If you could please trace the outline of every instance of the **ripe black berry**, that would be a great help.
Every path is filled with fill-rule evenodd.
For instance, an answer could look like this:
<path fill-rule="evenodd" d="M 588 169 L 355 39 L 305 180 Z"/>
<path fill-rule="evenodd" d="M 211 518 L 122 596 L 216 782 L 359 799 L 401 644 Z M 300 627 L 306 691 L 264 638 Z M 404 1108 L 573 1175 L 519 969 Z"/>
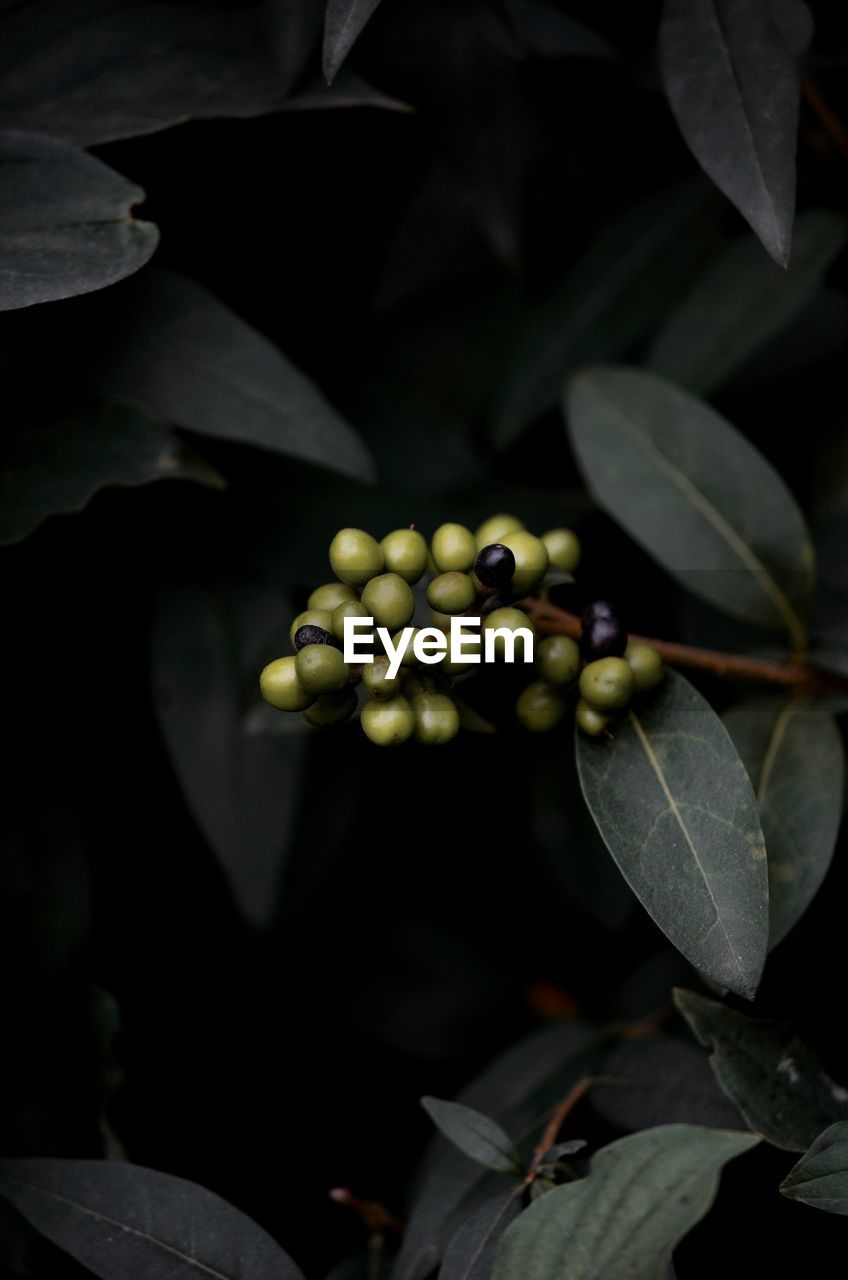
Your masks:
<path fill-rule="evenodd" d="M 627 633 L 613 607 L 607 602 L 599 601 L 588 606 L 584 611 L 582 617 L 581 648 L 585 661 L 589 662 L 608 657 L 621 657 L 627 646 Z"/>
<path fill-rule="evenodd" d="M 501 543 L 494 543 L 484 547 L 477 556 L 474 566 L 474 570 L 479 580 L 484 586 L 495 589 L 507 586 L 515 573 L 516 563 L 513 551 Z"/>
<path fill-rule="evenodd" d="M 320 644 L 335 644 L 334 638 L 330 632 L 321 627 L 307 624 L 298 628 L 294 636 L 294 647 L 298 652 L 306 646 Z"/>

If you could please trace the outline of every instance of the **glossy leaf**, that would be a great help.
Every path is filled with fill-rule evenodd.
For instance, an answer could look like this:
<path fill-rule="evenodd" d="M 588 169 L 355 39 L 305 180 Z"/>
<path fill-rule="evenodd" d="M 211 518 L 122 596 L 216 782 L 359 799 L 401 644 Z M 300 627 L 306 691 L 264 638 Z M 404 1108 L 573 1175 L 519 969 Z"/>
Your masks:
<path fill-rule="evenodd" d="M 725 714 L 724 722 L 750 775 L 758 801 L 769 866 L 770 947 L 777 945 L 796 924 L 821 886 L 831 861 L 841 819 L 843 803 L 844 755 L 841 735 L 832 714 L 822 705 L 804 700 L 765 696 L 746 701 Z"/>
<path fill-rule="evenodd" d="M 712 1049 L 711 1064 L 721 1088 L 739 1109 L 751 1129 L 776 1146 L 795 1151 L 804 1151 L 823 1128 L 833 1121 L 848 1117 L 848 1092 L 828 1077 L 817 1055 L 798 1040 L 786 1024 L 750 1018 L 720 1003 L 686 990 L 675 991 L 675 1002 L 700 1042 Z"/>
<path fill-rule="evenodd" d="M 751 784 L 726 729 L 704 698 L 677 672 L 668 672 L 655 697 L 644 703 L 635 702 L 610 741 L 596 741 L 576 732 L 578 771 L 585 799 L 612 856 L 645 909 L 683 956 L 714 981 L 751 1000 L 755 994 L 765 957 L 768 925 L 768 887 L 764 845 Z"/>
<path fill-rule="evenodd" d="M 689 147 L 703 168 L 750 224 L 771 256 L 784 267 L 789 259 L 795 198 L 795 156 L 799 103 L 799 76 L 782 30 L 769 4 L 761 0 L 665 0 L 660 32 L 661 64 L 666 91 L 678 124 Z"/>
<path fill-rule="evenodd" d="M 327 81 L 332 82 L 360 34 L 379 4 L 379 0 L 327 0 L 323 50 L 323 70 Z"/>
<path fill-rule="evenodd" d="M 99 290 L 137 271 L 152 255 L 158 243 L 158 230 L 152 223 L 134 219 L 131 208 L 144 199 L 144 192 L 97 159 L 51 137 L 8 129 L 0 132 L 0 312 Z"/>
<path fill-rule="evenodd" d="M 166 425 L 135 410 L 115 405 L 92 405 L 69 416 L 6 431 L 0 438 L 0 543 L 16 542 L 28 535 L 51 514 L 80 511 L 99 490 L 107 486 L 136 486 L 164 479 L 188 479 L 223 489 L 225 481 Z"/>
<path fill-rule="evenodd" d="M 628 1136 L 600 1150 L 592 1160 L 589 1177 L 558 1187 L 534 1202 L 502 1238 L 492 1280 L 617 1280 L 625 1275 L 635 1280 L 656 1280 L 664 1275 L 675 1246 L 710 1209 L 716 1194 L 723 1164 L 753 1147 L 758 1140 L 750 1134 L 684 1125 L 668 1125 Z"/>
<path fill-rule="evenodd" d="M 810 1148 L 793 1168 L 780 1187 L 781 1192 L 788 1197 L 831 1213 L 848 1215 L 848 1121 L 843 1121 L 830 1126 L 817 1137 Z"/>
<path fill-rule="evenodd" d="M 109 298 L 109 305 L 100 315 L 99 353 L 86 374 L 91 386 L 116 399 L 136 403 L 185 429 L 254 445 L 300 458 L 359 479 L 372 479 L 371 459 L 358 436 L 327 402 L 317 388 L 266 339 L 199 284 L 168 270 L 149 271 Z"/>
<path fill-rule="evenodd" d="M 521 1159 L 511 1140 L 496 1122 L 478 1111 L 461 1103 L 425 1096 L 421 1101 L 424 1109 L 446 1138 L 467 1156 L 495 1172 L 522 1172 Z"/>
<path fill-rule="evenodd" d="M 725 612 L 753 623 L 786 630 L 794 646 L 803 647 L 814 568 L 814 552 L 802 515 L 781 477 L 747 439 L 706 403 L 653 374 L 615 366 L 602 366 L 577 374 L 569 385 L 566 401 L 571 440 L 587 482 L 600 504 L 666 569 L 688 589 Z"/>
<path fill-rule="evenodd" d="M 625 1040 L 611 1049 L 601 1065 L 591 1096 L 593 1106 L 608 1122 L 625 1131 L 647 1129 L 661 1124 L 680 1123 L 696 1124 L 713 1128 L 734 1129 L 744 1127 L 740 1115 L 719 1088 L 706 1055 L 691 1045 L 667 1038 Z"/>
<path fill-rule="evenodd" d="M 829 266 L 846 242 L 848 224 L 838 215 L 827 212 L 808 212 L 799 217 L 795 231 L 791 264 L 785 270 L 768 259 L 748 236 L 731 244 L 712 260 L 687 296 L 670 315 L 652 347 L 648 363 L 657 372 L 698 393 L 708 393 L 724 385 L 754 354 L 793 321 L 813 298 Z"/>
<path fill-rule="evenodd" d="M 501 1237 L 518 1215 L 520 1207 L 520 1198 L 514 1189 L 505 1194 L 501 1192 L 485 1203 L 462 1224 L 453 1235 L 447 1247 L 438 1275 L 438 1280 L 490 1280 L 496 1252 Z"/>
<path fill-rule="evenodd" d="M 203 1276 L 230 1280 L 303 1280 L 299 1269 L 269 1235 L 252 1220 L 212 1192 L 181 1178 L 120 1162 L 86 1160 L 28 1159 L 0 1161 L 0 1191 L 40 1232 L 103 1280 L 199 1280 Z"/>

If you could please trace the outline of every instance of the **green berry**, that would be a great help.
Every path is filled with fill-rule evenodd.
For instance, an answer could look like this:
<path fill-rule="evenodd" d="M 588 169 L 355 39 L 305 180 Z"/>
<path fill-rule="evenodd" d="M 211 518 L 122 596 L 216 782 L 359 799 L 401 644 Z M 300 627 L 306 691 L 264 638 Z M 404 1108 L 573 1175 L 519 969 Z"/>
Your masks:
<path fill-rule="evenodd" d="M 348 601 L 358 601 L 359 597 L 353 587 L 341 582 L 331 582 L 318 587 L 310 594 L 307 604 L 308 610 L 323 610 L 331 613 L 341 604 Z"/>
<path fill-rule="evenodd" d="M 452 699 L 447 694 L 422 692 L 415 697 L 412 703 L 415 720 L 415 736 L 420 743 L 440 745 L 447 743 L 457 735 L 460 726 L 458 709 Z"/>
<path fill-rule="evenodd" d="M 433 610 L 450 615 L 461 613 L 470 608 L 476 597 L 476 591 L 472 580 L 466 573 L 451 571 L 441 574 L 432 580 L 427 589 L 427 600 Z"/>
<path fill-rule="evenodd" d="M 502 543 L 503 538 L 508 534 L 524 530 L 524 524 L 516 517 L 505 513 L 500 513 L 490 517 L 477 528 L 475 538 L 478 550 L 482 550 L 486 546 L 495 543 Z"/>
<path fill-rule="evenodd" d="M 550 566 L 566 573 L 573 573 L 579 564 L 581 556 L 581 546 L 576 534 L 571 530 L 564 528 L 555 528 L 542 535 L 542 540 L 547 550 Z"/>
<path fill-rule="evenodd" d="M 650 646 L 642 643 L 632 643 L 627 646 L 624 657 L 633 675 L 635 692 L 645 692 L 653 688 L 662 680 L 665 669 L 663 661 L 658 652 Z"/>
<path fill-rule="evenodd" d="M 430 549 L 433 561 L 439 573 L 453 571 L 466 572 L 473 567 L 477 553 L 477 546 L 474 536 L 467 527 L 456 523 L 445 523 L 438 528 L 432 537 Z"/>
<path fill-rule="evenodd" d="M 381 746 L 389 746 L 399 744 L 407 740 L 412 734 L 415 728 L 415 715 L 409 701 L 403 695 L 398 695 L 388 700 L 370 699 L 363 704 L 360 716 L 362 729 L 371 742 Z"/>
<path fill-rule="evenodd" d="M 572 684 L 579 677 L 581 666 L 581 656 L 579 646 L 575 640 L 565 635 L 551 635 L 542 640 L 535 648 L 535 660 L 541 676 L 551 685 L 564 686 Z"/>
<path fill-rule="evenodd" d="M 580 675 L 579 686 L 580 696 L 594 709 L 602 713 L 621 709 L 628 703 L 634 691 L 634 677 L 629 665 L 624 659 L 616 657 L 605 657 L 589 663 L 584 668 Z"/>
<path fill-rule="evenodd" d="M 428 549 L 426 541 L 420 533 L 412 529 L 398 529 L 385 536 L 380 543 L 384 557 L 385 569 L 398 575 L 411 585 L 418 582 L 427 569 Z"/>
<path fill-rule="evenodd" d="M 376 626 L 381 626 L 393 631 L 403 627 L 408 623 L 414 612 L 415 602 L 412 590 L 408 583 L 396 573 L 384 573 L 370 580 L 363 589 L 361 602 L 368 614 L 373 617 Z"/>
<path fill-rule="evenodd" d="M 314 697 L 304 689 L 299 679 L 296 668 L 296 657 L 288 656 L 273 661 L 264 668 L 260 676 L 260 689 L 263 696 L 272 706 L 285 711 L 302 711 L 309 707 Z"/>
<path fill-rule="evenodd" d="M 374 697 L 383 699 L 392 698 L 401 691 L 401 681 L 398 675 L 390 679 L 388 675 L 389 661 L 386 656 L 377 656 L 372 663 L 364 663 L 362 669 L 362 683 L 368 694 Z"/>
<path fill-rule="evenodd" d="M 420 629 L 416 627 L 411 629 L 402 650 L 400 659 L 401 665 L 405 668 L 410 668 L 419 664 L 414 652 L 414 643 Z M 393 644 L 397 645 L 399 641 L 397 636 L 392 636 Z"/>
<path fill-rule="evenodd" d="M 332 633 L 332 616 L 329 611 L 310 608 L 298 614 L 292 623 L 289 635 L 293 647 L 296 633 L 302 626 L 314 626 L 319 627 L 325 631 Z"/>
<path fill-rule="evenodd" d="M 304 718 L 312 725 L 318 727 L 327 727 L 341 723 L 349 718 L 357 708 L 357 699 L 356 694 L 352 688 L 348 687 L 336 692 L 330 693 L 320 696 L 304 713 Z"/>
<path fill-rule="evenodd" d="M 344 583 L 354 586 L 361 586 L 382 572 L 384 564 L 383 552 L 379 543 L 367 532 L 353 528 L 344 528 L 337 533 L 330 544 L 330 563 L 334 573 Z"/>
<path fill-rule="evenodd" d="M 524 727 L 533 732 L 547 732 L 554 728 L 564 715 L 566 707 L 563 697 L 549 684 L 543 680 L 537 680 L 526 687 L 519 696 L 516 705 L 516 712 Z"/>
<path fill-rule="evenodd" d="M 611 717 L 600 712 L 591 706 L 582 698 L 577 701 L 575 712 L 575 719 L 578 726 L 586 735 L 593 737 L 600 736 L 610 723 Z"/>
<path fill-rule="evenodd" d="M 493 611 L 484 617 L 483 625 L 484 633 L 493 633 L 500 630 L 516 631 L 520 628 L 525 628 L 534 634 L 535 630 L 534 625 L 527 615 L 517 608 L 510 606 L 504 606 Z M 505 638 L 499 635 L 494 637 L 494 651 L 497 658 L 503 658 L 505 651 Z M 515 641 L 514 655 L 516 660 L 524 658 L 522 641 Z"/>
<path fill-rule="evenodd" d="M 308 645 L 299 651 L 295 660 L 298 680 L 304 689 L 314 696 L 332 692 L 340 689 L 347 683 L 349 676 L 349 669 L 340 650 L 328 645 Z"/>
<path fill-rule="evenodd" d="M 405 696 L 412 702 L 421 694 L 440 693 L 447 693 L 453 684 L 448 674 L 444 672 L 444 663 L 427 667 L 420 667 L 406 677 L 403 687 Z"/>
<path fill-rule="evenodd" d="M 431 609 L 431 613 L 432 625 L 448 633 L 450 629 L 452 615 L 443 612 L 438 610 Z"/>
<path fill-rule="evenodd" d="M 341 603 L 334 610 L 331 616 L 331 632 L 339 641 L 344 639 L 344 619 L 349 617 L 364 618 L 371 616 L 365 606 L 358 600 L 349 600 Z"/>
<path fill-rule="evenodd" d="M 548 566 L 548 552 L 542 540 L 529 532 L 522 530 L 507 534 L 501 539 L 501 543 L 512 551 L 515 558 L 516 568 L 511 585 L 512 592 L 517 595 L 527 595 L 542 581 Z"/>

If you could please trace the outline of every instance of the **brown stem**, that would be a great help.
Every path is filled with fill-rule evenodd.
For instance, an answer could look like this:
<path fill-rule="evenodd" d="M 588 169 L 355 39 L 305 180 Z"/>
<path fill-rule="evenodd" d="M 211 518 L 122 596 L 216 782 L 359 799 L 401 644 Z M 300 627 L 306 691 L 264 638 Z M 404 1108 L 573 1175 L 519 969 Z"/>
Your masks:
<path fill-rule="evenodd" d="M 848 160 L 848 134 L 842 124 L 822 98 L 806 74 L 801 73 L 800 80 L 801 90 L 803 97 L 820 123 L 836 151 L 844 160 Z"/>
<path fill-rule="evenodd" d="M 538 1161 L 554 1144 L 563 1124 L 570 1113 L 587 1092 L 592 1083 L 592 1077 L 584 1076 L 577 1081 L 557 1107 L 550 1119 L 539 1142 L 534 1150 L 534 1161 Z"/>
<path fill-rule="evenodd" d="M 404 1228 L 403 1223 L 392 1214 L 382 1202 L 365 1200 L 353 1193 L 349 1188 L 340 1187 L 330 1190 L 329 1195 L 332 1200 L 351 1209 L 360 1219 L 368 1231 L 373 1235 L 381 1235 L 388 1231 L 402 1232 Z"/>
<path fill-rule="evenodd" d="M 631 634 L 629 642 L 649 644 L 671 665 L 706 671 L 725 677 L 734 677 L 782 686 L 799 695 L 846 691 L 847 683 L 799 660 L 774 661 L 694 647 L 689 645 Z M 540 599 L 529 597 L 521 602 L 541 633 L 548 634 L 564 634 L 578 639 L 581 633 L 581 622 L 578 616 Z"/>

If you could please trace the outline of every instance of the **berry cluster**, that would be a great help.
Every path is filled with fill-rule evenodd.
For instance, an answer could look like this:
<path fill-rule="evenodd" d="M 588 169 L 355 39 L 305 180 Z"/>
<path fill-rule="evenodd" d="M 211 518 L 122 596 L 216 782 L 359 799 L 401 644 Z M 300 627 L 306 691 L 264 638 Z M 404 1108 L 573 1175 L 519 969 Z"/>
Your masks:
<path fill-rule="evenodd" d="M 415 528 L 397 529 L 379 541 L 363 530 L 345 527 L 336 534 L 329 547 L 330 564 L 337 580 L 317 587 L 291 625 L 290 637 L 295 653 L 272 661 L 261 673 L 260 684 L 264 698 L 278 709 L 301 712 L 310 724 L 323 727 L 346 721 L 359 707 L 358 684 L 365 694 L 358 716 L 365 736 L 378 745 L 394 745 L 413 737 L 423 743 L 446 743 L 457 734 L 461 719 L 452 692 L 453 678 L 476 669 L 469 662 L 444 660 L 423 666 L 416 641 L 420 628 L 410 625 L 420 604 L 412 588 L 430 573 L 425 596 L 430 615 L 429 627 L 447 631 L 456 615 L 479 616 L 495 657 L 501 658 L 520 630 L 535 635 L 534 623 L 517 603 L 553 579 L 574 573 L 580 558 L 580 544 L 574 532 L 560 527 L 537 537 L 512 515 L 495 515 L 473 532 L 461 524 L 445 523 L 436 530 L 429 544 Z M 633 692 L 652 687 L 662 677 L 662 661 L 648 645 L 628 645 L 623 627 L 610 606 L 600 603 L 585 612 L 580 644 L 566 635 L 550 635 L 535 646 L 538 678 L 520 693 L 515 707 L 519 720 L 533 732 L 552 729 L 566 712 L 566 691 L 579 680 L 578 725 L 593 736 L 605 731 L 614 713 L 626 705 Z M 347 664 L 342 648 L 346 620 L 369 618 L 385 632 L 385 646 L 375 642 L 370 663 Z"/>

